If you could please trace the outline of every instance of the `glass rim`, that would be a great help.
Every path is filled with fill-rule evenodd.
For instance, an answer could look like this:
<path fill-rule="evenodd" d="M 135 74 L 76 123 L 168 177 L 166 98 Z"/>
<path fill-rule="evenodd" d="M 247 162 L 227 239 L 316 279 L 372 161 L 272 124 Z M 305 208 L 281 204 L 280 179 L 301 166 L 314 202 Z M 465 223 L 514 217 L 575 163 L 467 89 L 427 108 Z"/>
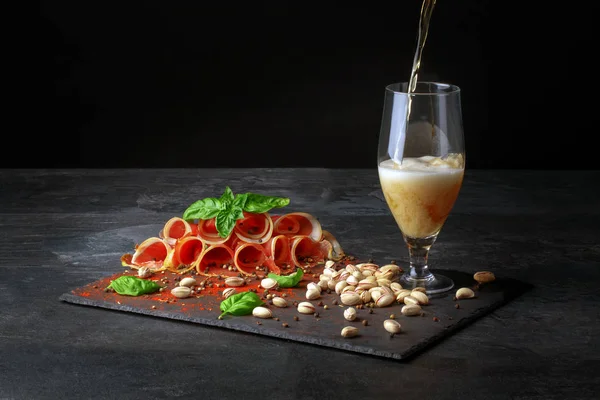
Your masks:
<path fill-rule="evenodd" d="M 454 84 L 444 82 L 436 81 L 417 81 L 417 87 L 420 85 L 432 85 L 436 87 L 443 87 L 446 91 L 436 92 L 415 92 L 409 94 L 414 96 L 429 96 L 434 95 L 436 96 L 451 95 L 460 93 L 461 91 L 460 87 Z M 408 86 L 411 83 L 407 81 L 401 81 L 386 85 L 385 90 L 394 93 L 394 94 L 409 95 L 407 91 L 398 90 L 400 87 L 404 85 Z M 395 86 L 398 89 L 394 89 Z"/>

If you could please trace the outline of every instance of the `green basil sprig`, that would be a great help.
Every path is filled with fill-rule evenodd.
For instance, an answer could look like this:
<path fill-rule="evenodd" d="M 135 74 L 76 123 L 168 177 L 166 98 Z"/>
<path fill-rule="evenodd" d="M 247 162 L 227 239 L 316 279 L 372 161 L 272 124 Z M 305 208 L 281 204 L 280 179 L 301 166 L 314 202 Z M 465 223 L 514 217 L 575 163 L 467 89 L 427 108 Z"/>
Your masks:
<path fill-rule="evenodd" d="M 251 193 L 240 194 L 234 195 L 230 188 L 226 187 L 225 191 L 220 198 L 206 198 L 193 203 L 184 211 L 182 219 L 187 220 L 203 220 L 216 218 L 215 225 L 220 237 L 227 238 L 233 229 L 237 220 L 244 218 L 243 212 L 258 213 L 263 213 L 275 208 L 285 207 L 290 203 L 290 199 L 281 197 L 269 196 L 259 194 Z"/>
<path fill-rule="evenodd" d="M 291 287 L 295 287 L 300 282 L 302 278 L 304 273 L 301 268 L 297 268 L 295 272 L 288 275 L 280 275 L 273 273 L 268 273 L 268 277 L 273 279 L 278 282 L 279 287 L 287 288 Z"/>
<path fill-rule="evenodd" d="M 120 295 L 137 296 L 152 293 L 157 291 L 162 287 L 154 281 L 147 280 L 132 276 L 124 275 L 112 281 L 108 287 L 112 289 Z"/>
<path fill-rule="evenodd" d="M 218 319 L 222 319 L 224 315 L 229 314 L 239 316 L 251 314 L 253 309 L 258 306 L 265 304 L 256 293 L 248 291 L 232 295 L 220 303 L 220 309 L 222 312 Z"/>

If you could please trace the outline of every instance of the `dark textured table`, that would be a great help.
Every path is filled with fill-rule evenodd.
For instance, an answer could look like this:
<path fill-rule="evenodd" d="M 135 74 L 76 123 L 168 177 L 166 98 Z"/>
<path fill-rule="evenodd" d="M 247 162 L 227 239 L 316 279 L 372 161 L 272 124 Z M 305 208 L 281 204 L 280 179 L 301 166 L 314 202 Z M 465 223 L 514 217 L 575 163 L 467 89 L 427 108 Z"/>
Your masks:
<path fill-rule="evenodd" d="M 164 398 L 323 399 L 351 398 L 364 399 L 594 399 L 600 391 L 600 290 L 600 171 L 525 171 L 469 170 L 456 205 L 430 255 L 430 267 L 468 272 L 485 269 L 533 284 L 535 288 L 407 361 L 398 361 L 229 330 L 60 302 L 59 296 L 69 290 L 122 270 L 118 258 L 143 238 L 156 235 L 156 229 L 197 199 L 220 194 L 227 184 L 236 192 L 253 192 L 291 197 L 290 211 L 312 212 L 340 241 L 347 252 L 379 260 L 394 260 L 406 265 L 407 254 L 399 232 L 382 199 L 376 170 L 276 169 L 125 169 L 101 170 L 0 170 L 0 399 L 160 399 Z"/>

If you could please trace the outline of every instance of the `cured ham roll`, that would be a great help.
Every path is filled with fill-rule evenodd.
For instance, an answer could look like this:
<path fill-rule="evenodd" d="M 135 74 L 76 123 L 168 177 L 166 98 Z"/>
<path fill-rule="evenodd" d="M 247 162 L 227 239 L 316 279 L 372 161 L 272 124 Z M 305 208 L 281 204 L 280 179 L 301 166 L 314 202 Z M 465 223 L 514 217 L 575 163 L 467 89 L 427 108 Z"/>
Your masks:
<path fill-rule="evenodd" d="M 318 243 L 322 238 L 322 228 L 320 223 L 312 214 L 301 212 L 295 212 L 278 216 L 273 223 L 273 230 L 275 235 L 302 236 L 308 236 Z"/>
<path fill-rule="evenodd" d="M 168 257 L 165 263 L 168 270 L 179 273 L 184 273 L 194 268 L 196 263 L 203 251 L 205 245 L 199 237 L 195 236 L 187 236 L 178 240 L 174 248 L 172 257 Z"/>
<path fill-rule="evenodd" d="M 244 212 L 244 218 L 237 221 L 233 231 L 240 240 L 250 243 L 256 243 L 258 244 L 267 242 L 271 238 L 273 231 L 273 222 L 268 213 L 252 213 Z"/>
<path fill-rule="evenodd" d="M 170 246 L 175 246 L 177 240 L 192 234 L 192 228 L 191 224 L 179 217 L 173 217 L 166 222 L 163 228 L 159 234 L 159 237 L 163 238 Z"/>
<path fill-rule="evenodd" d="M 235 250 L 233 260 L 234 264 L 238 271 L 246 275 L 249 275 L 255 272 L 257 266 L 261 266 L 264 264 L 267 257 L 263 246 L 255 243 L 251 243 L 239 241 Z"/>
<path fill-rule="evenodd" d="M 331 243 L 332 247 L 328 254 L 328 258 L 332 260 L 337 261 L 341 260 L 345 255 L 344 251 L 339 242 L 335 237 L 335 236 L 328 231 L 323 229 L 323 240 L 326 240 Z"/>
<path fill-rule="evenodd" d="M 205 276 L 213 276 L 222 275 L 235 276 L 239 273 L 236 271 L 231 271 L 227 268 L 223 268 L 224 265 L 233 265 L 234 253 L 226 244 L 215 244 L 205 248 L 198 258 L 195 263 L 195 267 L 198 273 Z"/>
<path fill-rule="evenodd" d="M 120 258 L 123 264 L 135 269 L 138 269 L 142 267 L 148 267 L 151 271 L 156 271 L 164 269 L 164 261 L 172 250 L 172 248 L 162 239 L 158 237 L 150 237 L 135 247 L 135 251 L 133 255 L 129 254 L 125 254 Z"/>
<path fill-rule="evenodd" d="M 298 267 L 311 266 L 324 262 L 327 258 L 332 246 L 329 241 L 325 240 L 316 241 L 309 236 L 296 236 L 291 239 L 291 244 L 290 249 L 292 262 Z"/>
<path fill-rule="evenodd" d="M 197 234 L 206 244 L 210 245 L 221 244 L 226 242 L 231 234 L 225 238 L 221 237 L 218 232 L 215 224 L 216 218 L 205 220 L 199 220 L 197 227 Z"/>
<path fill-rule="evenodd" d="M 265 253 L 267 257 L 266 266 L 273 272 L 278 274 L 281 272 L 281 268 L 284 268 L 292 264 L 290 246 L 290 240 L 288 236 L 284 235 L 278 235 L 272 237 L 268 242 L 264 244 Z"/>

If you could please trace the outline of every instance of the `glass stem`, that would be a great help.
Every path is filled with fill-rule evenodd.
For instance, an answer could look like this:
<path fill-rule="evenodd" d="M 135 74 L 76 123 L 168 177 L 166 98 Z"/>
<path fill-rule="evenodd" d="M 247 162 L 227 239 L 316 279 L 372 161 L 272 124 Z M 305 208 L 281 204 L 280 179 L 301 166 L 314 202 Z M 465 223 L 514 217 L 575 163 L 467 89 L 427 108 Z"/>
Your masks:
<path fill-rule="evenodd" d="M 410 260 L 410 270 L 409 274 L 412 279 L 419 280 L 428 280 L 433 279 L 433 274 L 429 271 L 428 264 L 428 257 L 431 244 L 423 246 L 424 245 L 413 243 L 409 243 L 408 247 Z"/>

